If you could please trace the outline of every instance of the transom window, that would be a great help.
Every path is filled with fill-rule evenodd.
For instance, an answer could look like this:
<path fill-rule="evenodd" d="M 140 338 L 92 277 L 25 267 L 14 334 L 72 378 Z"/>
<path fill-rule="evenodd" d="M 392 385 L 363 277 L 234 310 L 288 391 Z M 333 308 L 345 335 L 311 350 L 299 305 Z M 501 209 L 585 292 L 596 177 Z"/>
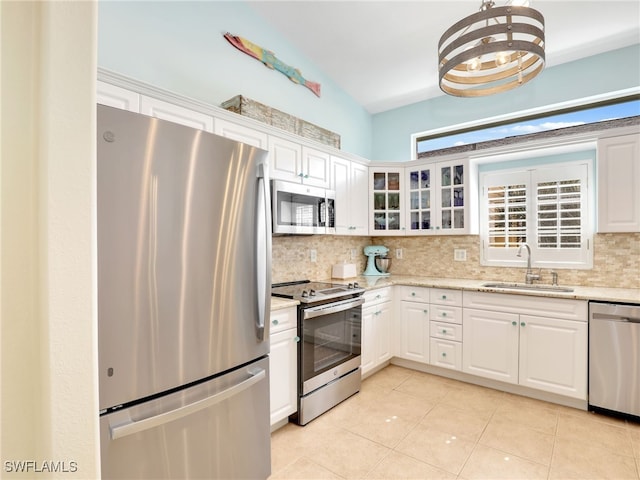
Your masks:
<path fill-rule="evenodd" d="M 480 166 L 480 214 L 481 264 L 493 266 L 525 266 L 526 259 L 516 257 L 516 252 L 521 244 L 527 243 L 531 249 L 532 267 L 588 269 L 592 267 L 593 193 L 590 189 L 595 150 L 519 161 L 517 166 L 510 164 Z"/>

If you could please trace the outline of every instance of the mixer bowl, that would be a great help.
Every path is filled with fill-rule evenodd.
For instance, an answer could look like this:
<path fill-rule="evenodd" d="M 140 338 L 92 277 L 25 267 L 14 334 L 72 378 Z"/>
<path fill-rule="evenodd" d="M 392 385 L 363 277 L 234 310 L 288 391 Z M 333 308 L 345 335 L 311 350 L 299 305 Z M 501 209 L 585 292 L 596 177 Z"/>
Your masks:
<path fill-rule="evenodd" d="M 389 257 L 376 257 L 375 260 L 375 264 L 378 270 L 382 273 L 388 273 L 389 270 L 391 265 L 391 258 Z"/>

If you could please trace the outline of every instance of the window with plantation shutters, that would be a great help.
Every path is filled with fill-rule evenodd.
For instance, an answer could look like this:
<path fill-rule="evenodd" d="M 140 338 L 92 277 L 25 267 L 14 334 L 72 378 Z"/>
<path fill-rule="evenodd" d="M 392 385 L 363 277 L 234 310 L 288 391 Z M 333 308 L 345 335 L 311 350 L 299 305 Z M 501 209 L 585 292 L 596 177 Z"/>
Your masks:
<path fill-rule="evenodd" d="M 480 174 L 480 206 L 481 259 L 483 265 L 508 266 L 524 266 L 525 259 L 516 256 L 517 249 L 524 242 L 531 247 L 533 266 L 543 268 L 592 268 L 592 257 L 590 239 L 592 229 L 589 214 L 589 185 L 588 180 L 591 162 L 586 160 L 568 163 L 543 165 L 535 167 L 485 172 Z"/>

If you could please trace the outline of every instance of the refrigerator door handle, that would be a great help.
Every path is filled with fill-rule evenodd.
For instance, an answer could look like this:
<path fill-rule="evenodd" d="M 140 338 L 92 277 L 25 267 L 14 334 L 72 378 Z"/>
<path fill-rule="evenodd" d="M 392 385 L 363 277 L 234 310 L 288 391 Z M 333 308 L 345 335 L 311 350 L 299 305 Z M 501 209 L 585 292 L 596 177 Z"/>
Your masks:
<path fill-rule="evenodd" d="M 270 292 L 270 278 L 271 266 L 270 262 L 271 242 L 271 235 L 270 228 L 271 224 L 270 197 L 267 166 L 264 162 L 258 165 L 258 195 L 256 213 L 256 248 L 257 270 L 257 290 L 258 316 L 256 328 L 256 333 L 258 340 L 264 341 L 265 337 L 265 328 L 268 303 L 267 292 Z"/>
<path fill-rule="evenodd" d="M 110 425 L 110 435 L 113 440 L 137 433 L 171 422 L 212 406 L 238 394 L 266 378 L 266 371 L 261 368 L 253 372 L 249 378 L 231 387 L 216 394 L 198 401 L 176 409 L 168 411 L 158 415 L 140 420 L 134 421 L 129 417 L 125 423 L 118 422 L 118 426 Z"/>

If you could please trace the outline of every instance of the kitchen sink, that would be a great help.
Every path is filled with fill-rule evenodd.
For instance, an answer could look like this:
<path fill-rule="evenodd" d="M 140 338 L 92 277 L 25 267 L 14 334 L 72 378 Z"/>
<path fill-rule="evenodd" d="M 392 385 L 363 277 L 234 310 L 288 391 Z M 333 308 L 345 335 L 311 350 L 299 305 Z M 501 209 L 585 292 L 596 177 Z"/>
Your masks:
<path fill-rule="evenodd" d="M 483 284 L 483 287 L 490 288 L 504 289 L 533 291 L 556 292 L 574 292 L 573 288 L 554 285 L 536 284 L 510 283 L 508 282 L 489 282 Z"/>

